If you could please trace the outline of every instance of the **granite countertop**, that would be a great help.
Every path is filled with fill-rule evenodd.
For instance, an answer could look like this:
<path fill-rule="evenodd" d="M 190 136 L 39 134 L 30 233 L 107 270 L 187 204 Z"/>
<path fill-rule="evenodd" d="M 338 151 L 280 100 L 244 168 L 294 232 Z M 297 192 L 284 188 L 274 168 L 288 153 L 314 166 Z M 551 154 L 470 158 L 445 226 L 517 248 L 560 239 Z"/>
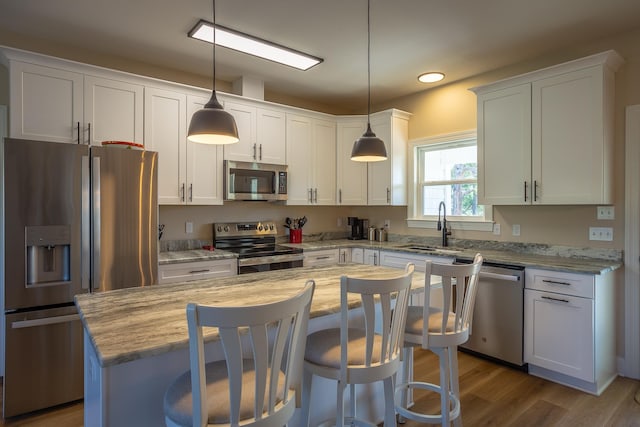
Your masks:
<path fill-rule="evenodd" d="M 621 260 L 616 258 L 607 258 L 608 253 L 595 250 L 587 250 L 564 247 L 548 247 L 544 245 L 520 245 L 514 247 L 504 243 L 492 242 L 473 245 L 446 247 L 447 252 L 427 252 L 408 248 L 413 245 L 425 245 L 419 242 L 393 241 L 380 242 L 365 240 L 338 239 L 309 241 L 298 244 L 283 243 L 284 245 L 301 248 L 306 251 L 343 248 L 347 247 L 395 251 L 407 253 L 454 258 L 463 261 L 471 261 L 477 252 L 482 253 L 486 262 L 508 264 L 528 268 L 539 268 L 548 270 L 588 274 L 604 274 L 617 269 L 622 266 Z M 233 253 L 217 249 L 213 251 L 198 250 L 169 252 L 160 252 L 159 264 L 187 262 L 236 257 Z"/>
<path fill-rule="evenodd" d="M 214 305 L 242 305 L 266 303 L 294 295 L 300 290 L 308 279 L 315 279 L 316 285 L 310 316 L 316 317 L 339 312 L 340 306 L 339 277 L 344 274 L 362 277 L 393 277 L 399 274 L 399 269 L 359 264 L 346 264 L 323 267 L 308 267 L 240 275 L 231 277 L 117 290 L 103 293 L 76 295 L 75 300 L 82 322 L 90 337 L 102 367 L 107 367 L 188 347 L 188 333 L 185 306 L 190 302 Z M 424 273 L 415 272 L 412 287 L 422 290 L 424 284 Z M 217 340 L 217 332 L 214 328 L 207 335 L 207 340 Z"/>

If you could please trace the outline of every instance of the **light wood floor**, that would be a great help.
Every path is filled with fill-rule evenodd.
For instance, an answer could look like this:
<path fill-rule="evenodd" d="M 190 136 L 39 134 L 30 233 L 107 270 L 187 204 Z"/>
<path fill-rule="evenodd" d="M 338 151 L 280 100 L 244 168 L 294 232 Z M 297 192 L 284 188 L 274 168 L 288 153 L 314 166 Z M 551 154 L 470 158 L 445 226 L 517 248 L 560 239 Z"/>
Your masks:
<path fill-rule="evenodd" d="M 618 377 L 599 398 L 594 396 L 531 376 L 519 371 L 460 352 L 459 358 L 460 381 L 463 422 L 465 427 L 487 426 L 504 427 L 549 427 L 553 426 L 590 427 L 640 427 L 640 405 L 634 401 L 634 396 L 640 389 L 640 381 Z M 52 410 L 40 411 L 29 416 L 17 417 L 10 420 L 0 420 L 0 426 L 59 427 L 78 427 L 83 425 L 83 407 L 82 402 L 63 406 Z M 432 382 L 438 382 L 437 357 L 428 351 L 416 351 L 415 360 L 416 378 L 422 378 Z M 416 408 L 431 408 L 437 412 L 439 405 L 436 397 L 416 394 Z M 404 427 L 424 426 L 408 420 Z"/>

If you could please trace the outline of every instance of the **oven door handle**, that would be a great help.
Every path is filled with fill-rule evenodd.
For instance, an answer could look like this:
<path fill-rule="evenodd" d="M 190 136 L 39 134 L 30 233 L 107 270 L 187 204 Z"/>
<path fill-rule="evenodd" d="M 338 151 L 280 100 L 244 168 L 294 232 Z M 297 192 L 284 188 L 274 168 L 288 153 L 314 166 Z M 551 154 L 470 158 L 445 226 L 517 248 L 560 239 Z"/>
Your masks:
<path fill-rule="evenodd" d="M 516 282 L 520 281 L 520 276 L 501 274 L 496 273 L 482 272 L 482 270 L 479 274 L 481 278 L 485 278 L 492 279 L 507 281 Z"/>

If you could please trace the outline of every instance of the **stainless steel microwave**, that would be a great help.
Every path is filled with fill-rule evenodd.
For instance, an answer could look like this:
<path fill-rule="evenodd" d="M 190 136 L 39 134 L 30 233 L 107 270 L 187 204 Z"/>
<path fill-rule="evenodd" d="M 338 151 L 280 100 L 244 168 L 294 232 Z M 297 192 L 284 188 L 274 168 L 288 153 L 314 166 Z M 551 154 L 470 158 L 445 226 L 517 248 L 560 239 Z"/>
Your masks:
<path fill-rule="evenodd" d="M 272 201 L 287 200 L 287 166 L 282 165 L 259 163 L 244 162 L 224 160 L 224 200 Z"/>

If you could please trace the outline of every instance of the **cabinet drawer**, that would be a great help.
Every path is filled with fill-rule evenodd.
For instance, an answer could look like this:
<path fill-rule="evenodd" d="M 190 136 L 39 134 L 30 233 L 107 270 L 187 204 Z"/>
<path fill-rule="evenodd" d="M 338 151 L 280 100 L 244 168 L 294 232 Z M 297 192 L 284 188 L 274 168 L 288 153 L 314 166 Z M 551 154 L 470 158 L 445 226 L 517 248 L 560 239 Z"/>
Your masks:
<path fill-rule="evenodd" d="M 222 259 L 224 260 L 203 261 L 186 263 L 159 265 L 159 284 L 182 282 L 205 279 L 217 277 L 223 277 L 232 276 L 237 274 L 237 263 L 236 259 Z"/>
<path fill-rule="evenodd" d="M 336 264 L 339 262 L 339 249 L 329 249 L 327 250 L 321 250 L 309 252 L 304 254 L 304 258 L 303 265 L 308 266 L 327 265 Z"/>
<path fill-rule="evenodd" d="M 594 275 L 559 272 L 534 269 L 527 268 L 525 272 L 526 276 L 525 281 L 525 288 L 543 291 L 588 298 L 594 298 L 595 293 L 595 280 Z"/>

